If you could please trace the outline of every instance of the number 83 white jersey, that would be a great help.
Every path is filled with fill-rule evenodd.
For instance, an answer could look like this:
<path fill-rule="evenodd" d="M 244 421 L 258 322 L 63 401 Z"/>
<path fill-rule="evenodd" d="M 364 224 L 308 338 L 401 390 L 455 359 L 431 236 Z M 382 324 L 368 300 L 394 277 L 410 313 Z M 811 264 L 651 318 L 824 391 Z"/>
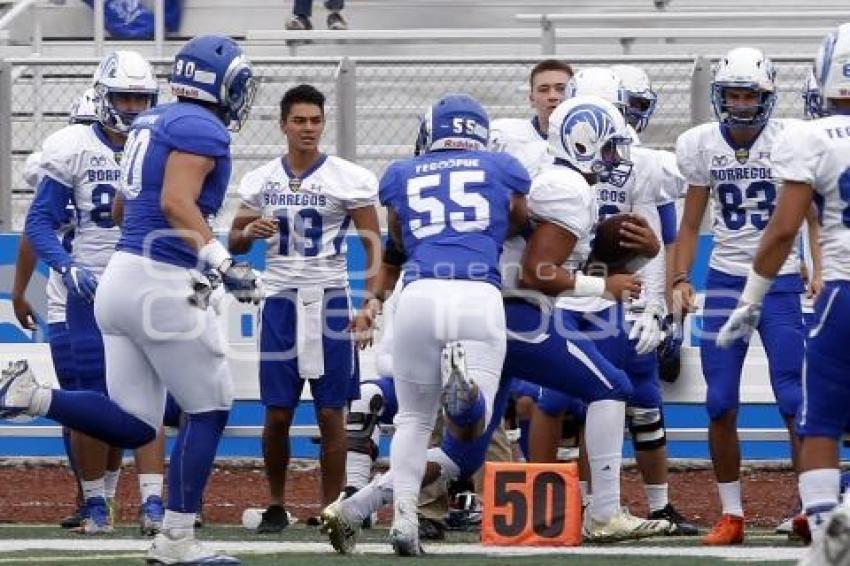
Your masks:
<path fill-rule="evenodd" d="M 717 122 L 703 124 L 686 131 L 677 139 L 676 152 L 679 169 L 690 185 L 709 187 L 713 222 L 714 245 L 709 267 L 733 276 L 746 276 L 752 263 L 762 234 L 774 209 L 780 186 L 773 170 L 773 157 L 777 140 L 785 128 L 793 128 L 800 121 L 771 119 L 750 148 L 739 148 L 732 142 L 727 133 Z M 799 259 L 795 248 L 783 265 L 780 274 L 799 273 Z"/>
<path fill-rule="evenodd" d="M 351 221 L 350 210 L 377 204 L 378 183 L 374 174 L 364 168 L 341 158 L 323 155 L 317 163 L 299 178 L 293 175 L 286 166 L 284 158 L 277 158 L 247 173 L 241 181 L 239 189 L 242 204 L 266 217 L 274 217 L 278 220 L 279 233 L 268 241 L 266 268 L 263 281 L 266 288 L 272 292 L 301 287 L 341 288 L 348 285 L 345 238 Z"/>

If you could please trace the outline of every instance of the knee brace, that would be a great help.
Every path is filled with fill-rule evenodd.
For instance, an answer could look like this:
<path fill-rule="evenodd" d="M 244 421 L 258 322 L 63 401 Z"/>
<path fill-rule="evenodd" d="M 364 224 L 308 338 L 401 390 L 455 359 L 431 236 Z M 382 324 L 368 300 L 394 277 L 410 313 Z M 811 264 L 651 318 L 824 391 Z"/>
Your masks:
<path fill-rule="evenodd" d="M 634 448 L 637 451 L 646 451 L 655 449 L 666 445 L 666 432 L 664 428 L 663 415 L 660 408 L 646 408 L 627 406 L 626 411 L 628 422 L 628 427 L 632 437 Z"/>
<path fill-rule="evenodd" d="M 378 451 L 372 437 L 378 424 L 379 416 L 384 404 L 383 397 L 379 388 L 373 384 L 364 384 L 361 389 L 361 401 L 352 403 L 352 407 L 346 416 L 347 451 L 368 454 L 373 460 L 377 458 Z"/>

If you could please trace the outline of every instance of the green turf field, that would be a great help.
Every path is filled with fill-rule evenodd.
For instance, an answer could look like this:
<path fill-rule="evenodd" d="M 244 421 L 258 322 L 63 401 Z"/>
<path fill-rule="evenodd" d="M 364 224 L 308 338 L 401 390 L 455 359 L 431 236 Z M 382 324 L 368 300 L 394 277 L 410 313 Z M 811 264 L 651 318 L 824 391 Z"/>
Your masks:
<path fill-rule="evenodd" d="M 801 548 L 769 533 L 750 531 L 746 546 L 720 548 L 699 547 L 697 538 L 665 538 L 611 545 L 588 545 L 578 548 L 513 547 L 509 548 L 484 547 L 478 544 L 476 533 L 450 533 L 446 543 L 426 545 L 427 557 L 403 560 L 405 565 L 458 566 L 502 565 L 507 566 L 562 566 L 566 563 L 591 566 L 697 566 L 747 564 L 793 565 L 802 552 Z M 385 566 L 391 549 L 385 542 L 386 529 L 364 530 L 358 554 L 353 556 L 337 556 L 316 529 L 298 525 L 279 535 L 256 535 L 237 527 L 206 527 L 199 533 L 214 547 L 241 558 L 246 565 L 351 566 Z M 0 565 L 51 565 L 142 564 L 148 540 L 138 536 L 134 528 L 119 528 L 113 536 L 83 537 L 49 526 L 1 525 L 0 530 Z"/>

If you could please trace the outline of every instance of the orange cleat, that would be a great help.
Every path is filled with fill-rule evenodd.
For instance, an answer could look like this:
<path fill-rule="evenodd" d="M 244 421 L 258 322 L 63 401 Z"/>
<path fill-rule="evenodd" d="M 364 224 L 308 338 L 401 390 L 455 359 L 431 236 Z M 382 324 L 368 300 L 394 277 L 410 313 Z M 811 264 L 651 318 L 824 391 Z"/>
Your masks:
<path fill-rule="evenodd" d="M 743 543 L 744 533 L 744 522 L 743 518 L 728 514 L 724 514 L 709 533 L 701 539 L 701 545 L 720 546 L 738 544 Z"/>
<path fill-rule="evenodd" d="M 789 535 L 789 539 L 796 538 L 800 540 L 806 545 L 810 545 L 812 541 L 811 534 L 806 514 L 802 512 L 793 518 L 792 527 L 792 531 Z"/>

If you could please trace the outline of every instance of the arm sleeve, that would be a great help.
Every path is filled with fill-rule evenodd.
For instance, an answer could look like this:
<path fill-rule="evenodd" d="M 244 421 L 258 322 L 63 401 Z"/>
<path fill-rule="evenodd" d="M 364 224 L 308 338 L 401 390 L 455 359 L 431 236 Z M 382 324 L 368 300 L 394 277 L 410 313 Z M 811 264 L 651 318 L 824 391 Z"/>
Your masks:
<path fill-rule="evenodd" d="M 383 262 L 398 267 L 402 266 L 407 260 L 407 255 L 397 241 L 396 241 L 391 234 L 388 235 L 384 251 Z"/>
<path fill-rule="evenodd" d="M 771 158 L 774 178 L 778 179 L 801 182 L 814 185 L 815 176 L 823 154 L 821 144 L 809 134 L 811 130 L 807 123 L 792 127 L 786 127 L 773 145 Z"/>
<path fill-rule="evenodd" d="M 258 175 L 256 169 L 245 174 L 240 181 L 238 192 L 240 199 L 240 203 L 246 207 L 255 210 L 261 210 L 263 206 L 262 199 L 262 183 L 258 182 Z"/>
<path fill-rule="evenodd" d="M 678 137 L 676 144 L 676 157 L 678 168 L 684 178 L 688 184 L 699 186 L 709 186 L 708 169 L 703 162 L 702 157 L 702 153 L 698 143 L 700 131 L 698 127 L 687 131 Z"/>
<path fill-rule="evenodd" d="M 393 204 L 399 193 L 399 184 L 400 182 L 396 164 L 391 164 L 381 177 L 378 190 L 378 194 L 379 200 L 382 205 L 389 206 Z"/>
<path fill-rule="evenodd" d="M 662 247 L 658 254 L 647 262 L 639 271 L 645 289 L 644 294 L 648 306 L 655 306 L 664 308 L 666 302 L 665 297 L 666 273 L 664 248 Z M 662 240 L 660 220 L 657 208 L 651 203 L 638 203 L 634 208 L 635 212 L 646 219 L 650 226 L 658 237 Z"/>
<path fill-rule="evenodd" d="M 25 233 L 39 257 L 45 261 L 51 268 L 61 273 L 73 262 L 70 255 L 63 247 L 56 235 L 56 230 L 64 223 L 66 216 L 65 209 L 73 190 L 48 176 L 42 179 L 28 213 L 25 225 Z"/>
<path fill-rule="evenodd" d="M 216 158 L 227 156 L 230 150 L 230 137 L 229 133 L 220 122 L 215 122 L 213 117 L 200 116 L 192 114 L 185 114 L 179 116 L 166 125 L 162 134 L 166 142 L 176 150 L 188 153 Z"/>
<path fill-rule="evenodd" d="M 509 191 L 513 193 L 522 194 L 528 194 L 531 184 L 531 179 L 525 167 L 514 157 L 506 153 L 499 154 L 491 154 L 501 162 L 502 179 Z"/>
<path fill-rule="evenodd" d="M 529 211 L 532 218 L 553 223 L 563 228 L 580 240 L 588 237 L 592 229 L 596 219 L 592 213 L 588 199 L 592 189 L 586 186 L 582 187 L 558 178 L 554 175 L 544 174 L 535 178 L 529 197 Z"/>
<path fill-rule="evenodd" d="M 675 204 L 674 202 L 668 202 L 656 207 L 660 222 L 660 229 L 661 241 L 665 246 L 674 243 L 677 235 L 677 218 Z"/>

